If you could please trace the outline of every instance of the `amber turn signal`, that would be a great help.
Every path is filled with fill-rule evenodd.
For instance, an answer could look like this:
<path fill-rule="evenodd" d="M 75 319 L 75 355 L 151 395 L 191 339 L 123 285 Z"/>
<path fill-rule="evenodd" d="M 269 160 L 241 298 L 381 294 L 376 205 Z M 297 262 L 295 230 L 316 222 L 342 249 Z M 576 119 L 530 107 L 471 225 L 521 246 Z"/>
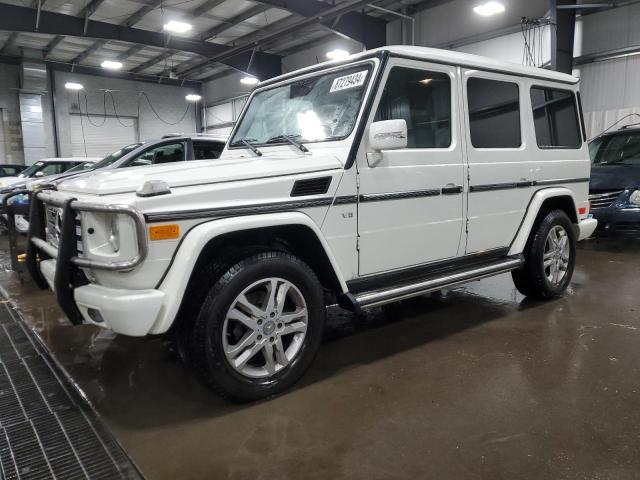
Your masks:
<path fill-rule="evenodd" d="M 149 228 L 150 238 L 152 240 L 164 240 L 175 239 L 179 238 L 180 234 L 180 229 L 178 224 L 171 224 L 167 225 L 163 225 L 153 226 Z"/>

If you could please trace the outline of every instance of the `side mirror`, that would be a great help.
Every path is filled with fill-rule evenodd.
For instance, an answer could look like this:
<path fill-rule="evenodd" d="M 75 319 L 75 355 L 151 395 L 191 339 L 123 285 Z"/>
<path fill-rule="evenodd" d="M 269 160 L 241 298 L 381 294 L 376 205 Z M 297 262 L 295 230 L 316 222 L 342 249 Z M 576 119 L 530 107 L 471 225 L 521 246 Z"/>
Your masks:
<path fill-rule="evenodd" d="M 407 147 L 407 127 L 405 119 L 394 119 L 374 122 L 370 125 L 369 132 L 369 143 L 371 148 L 376 151 L 402 149 Z"/>
<path fill-rule="evenodd" d="M 44 173 L 41 171 L 39 171 L 35 173 L 34 177 L 38 178 L 43 177 L 44 177 Z"/>

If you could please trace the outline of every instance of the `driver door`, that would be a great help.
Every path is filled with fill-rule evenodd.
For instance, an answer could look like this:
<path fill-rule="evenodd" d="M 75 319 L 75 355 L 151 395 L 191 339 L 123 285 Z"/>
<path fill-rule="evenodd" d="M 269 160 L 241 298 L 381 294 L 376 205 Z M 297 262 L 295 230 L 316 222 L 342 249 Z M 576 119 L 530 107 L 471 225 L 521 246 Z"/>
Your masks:
<path fill-rule="evenodd" d="M 360 179 L 358 215 L 359 253 L 359 275 L 367 275 L 405 268 L 456 257 L 459 253 L 464 220 L 464 189 L 465 169 L 459 119 L 459 96 L 457 67 L 400 59 L 393 61 L 383 80 L 384 89 L 379 95 L 373 121 L 404 119 L 407 125 L 407 148 L 383 151 L 374 162 L 366 134 L 363 142 L 364 152 L 358 159 Z"/>

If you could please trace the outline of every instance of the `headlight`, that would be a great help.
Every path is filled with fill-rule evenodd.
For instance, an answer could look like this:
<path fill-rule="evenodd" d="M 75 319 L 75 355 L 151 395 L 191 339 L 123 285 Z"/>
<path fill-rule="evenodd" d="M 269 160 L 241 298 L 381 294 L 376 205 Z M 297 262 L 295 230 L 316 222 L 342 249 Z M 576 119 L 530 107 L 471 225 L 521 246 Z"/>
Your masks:
<path fill-rule="evenodd" d="M 112 215 L 111 218 L 109 238 L 108 240 L 110 245 L 116 254 L 120 249 L 120 239 L 118 223 L 118 215 Z"/>
<path fill-rule="evenodd" d="M 629 198 L 629 203 L 636 206 L 640 206 L 640 190 L 636 190 L 631 193 L 631 194 Z"/>

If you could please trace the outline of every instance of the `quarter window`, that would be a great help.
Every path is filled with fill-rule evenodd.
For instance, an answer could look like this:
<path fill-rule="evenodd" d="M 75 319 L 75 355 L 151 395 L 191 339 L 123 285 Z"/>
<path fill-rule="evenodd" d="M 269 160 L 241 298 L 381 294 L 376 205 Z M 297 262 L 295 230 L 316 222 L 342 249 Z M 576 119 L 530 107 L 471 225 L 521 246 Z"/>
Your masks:
<path fill-rule="evenodd" d="M 519 98 L 519 87 L 516 83 L 477 78 L 470 78 L 467 83 L 467 90 L 471 143 L 476 148 L 517 148 L 521 146 L 520 103 Z"/>
<path fill-rule="evenodd" d="M 408 133 L 407 144 L 408 148 L 448 148 L 451 144 L 451 84 L 450 77 L 445 73 L 397 67 L 390 71 L 375 118 L 376 121 L 396 119 L 404 119 L 407 125 Z"/>
<path fill-rule="evenodd" d="M 201 142 L 193 141 L 194 158 L 195 160 L 210 159 L 215 159 L 219 158 L 224 147 L 224 142 L 213 142 L 199 141 Z"/>
<path fill-rule="evenodd" d="M 575 98 L 571 91 L 537 87 L 532 87 L 531 92 L 531 99 L 533 111 L 537 143 L 540 148 L 580 148 L 582 142 Z"/>

